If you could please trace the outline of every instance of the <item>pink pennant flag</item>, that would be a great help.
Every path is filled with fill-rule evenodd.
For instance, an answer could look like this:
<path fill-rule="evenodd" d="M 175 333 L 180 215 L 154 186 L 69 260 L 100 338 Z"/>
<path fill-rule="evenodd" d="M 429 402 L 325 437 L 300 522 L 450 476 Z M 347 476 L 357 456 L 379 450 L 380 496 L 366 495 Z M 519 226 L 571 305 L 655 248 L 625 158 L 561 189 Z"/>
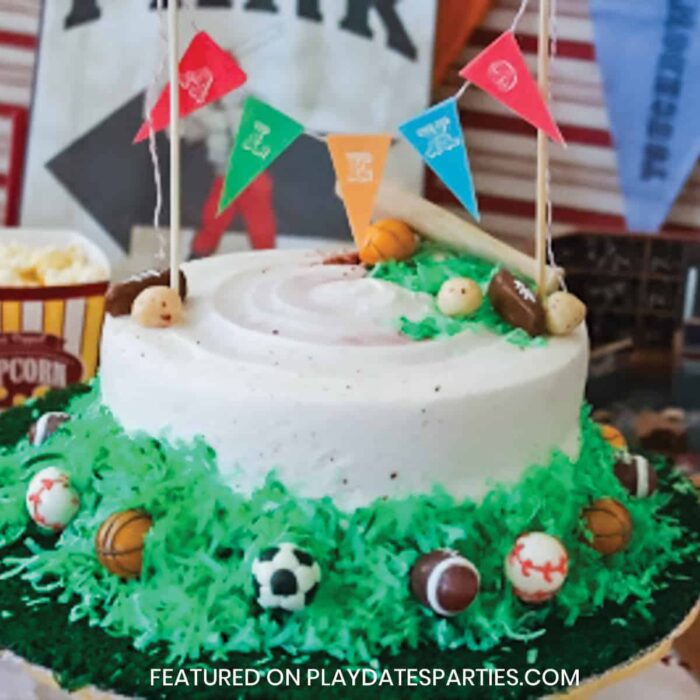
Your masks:
<path fill-rule="evenodd" d="M 532 125 L 548 134 L 554 141 L 563 144 L 564 139 L 545 102 L 536 83 L 527 66 L 522 52 L 512 31 L 507 31 L 488 46 L 460 71 L 460 76 L 465 80 L 473 83 L 515 112 Z"/>
<path fill-rule="evenodd" d="M 196 34 L 182 57 L 179 65 L 180 83 L 180 114 L 183 118 L 206 105 L 215 101 L 244 84 L 248 78 L 230 53 L 221 48 L 206 32 L 202 31 Z M 157 133 L 168 126 L 170 118 L 170 88 L 168 84 L 163 91 L 151 112 L 149 121 L 143 123 L 133 142 L 138 143 L 148 138 L 150 129 Z"/>

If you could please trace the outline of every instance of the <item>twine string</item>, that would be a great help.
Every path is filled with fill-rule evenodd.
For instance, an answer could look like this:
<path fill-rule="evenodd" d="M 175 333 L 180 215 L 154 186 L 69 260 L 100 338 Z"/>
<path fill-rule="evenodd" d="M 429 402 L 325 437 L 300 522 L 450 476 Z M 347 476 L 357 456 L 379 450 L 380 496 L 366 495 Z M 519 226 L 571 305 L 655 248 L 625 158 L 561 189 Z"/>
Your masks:
<path fill-rule="evenodd" d="M 162 75 L 165 69 L 167 58 L 167 33 L 164 16 L 164 0 L 158 0 L 157 7 L 159 26 L 160 48 L 160 56 L 158 67 L 150 84 L 147 89 L 145 103 L 144 102 L 145 117 L 149 125 L 148 146 L 153 169 L 153 175 L 156 193 L 156 199 L 153 218 L 153 224 L 158 240 L 158 248 L 156 254 L 156 259 L 159 263 L 164 261 L 166 257 L 166 238 L 160 227 L 160 222 L 163 204 L 162 174 L 156 146 L 156 137 L 152 121 L 151 113 L 157 101 Z"/>
<path fill-rule="evenodd" d="M 550 33 L 550 39 L 551 71 L 547 97 L 550 108 L 554 103 L 554 90 L 553 86 L 554 82 L 553 78 L 556 74 L 556 61 L 558 49 L 558 23 L 557 0 L 551 0 Z M 546 196 L 547 230 L 546 240 L 547 248 L 547 256 L 549 265 L 556 268 L 556 263 L 553 245 L 553 210 L 551 164 L 548 161 L 546 172 Z M 566 283 L 563 275 L 559 275 L 560 286 L 566 291 Z"/>
<path fill-rule="evenodd" d="M 153 167 L 153 174 L 156 191 L 156 201 L 154 210 L 153 225 L 157 232 L 159 245 L 156 256 L 159 261 L 165 260 L 166 240 L 160 228 L 160 220 L 163 206 L 162 175 L 156 145 L 156 139 L 151 120 L 151 112 L 157 100 L 161 77 L 166 66 L 168 41 L 164 13 L 165 0 L 157 0 L 157 8 L 161 49 L 158 67 L 153 79 L 147 90 L 145 104 L 146 118 L 150 126 L 149 133 L 149 151 Z M 551 168 L 548 162 L 546 171 L 547 253 L 548 262 L 552 266 L 556 266 L 553 248 L 553 204 L 551 194 Z M 551 24 L 550 53 L 554 70 L 558 47 L 557 20 L 557 0 L 552 0 L 551 11 Z M 279 38 L 282 32 L 281 27 L 275 26 L 268 36 L 263 37 L 242 47 L 239 55 L 253 53 L 266 44 Z M 181 0 L 186 15 L 195 33 L 200 31 L 196 19 L 196 12 L 193 0 Z M 509 29 L 515 33 L 528 8 L 529 0 L 522 0 Z M 305 129 L 305 134 L 313 139 L 327 144 L 326 135 L 321 132 Z M 455 93 L 453 99 L 459 102 L 472 84 L 466 80 Z M 548 105 L 553 104 L 553 89 L 551 79 L 548 88 Z M 562 277 L 560 281 L 563 288 L 567 288 Z"/>
<path fill-rule="evenodd" d="M 521 0 L 521 4 L 514 18 L 510 28 L 510 32 L 515 32 L 522 18 L 526 11 L 528 6 L 529 0 Z"/>

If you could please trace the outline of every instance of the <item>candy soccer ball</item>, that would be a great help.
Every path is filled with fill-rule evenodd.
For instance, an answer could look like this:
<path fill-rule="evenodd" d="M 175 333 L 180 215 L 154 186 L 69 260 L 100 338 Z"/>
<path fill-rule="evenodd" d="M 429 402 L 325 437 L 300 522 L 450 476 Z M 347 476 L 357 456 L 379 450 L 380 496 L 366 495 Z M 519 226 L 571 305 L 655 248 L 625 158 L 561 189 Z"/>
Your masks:
<path fill-rule="evenodd" d="M 283 544 L 263 550 L 253 563 L 252 570 L 257 603 L 264 608 L 297 611 L 302 609 L 312 602 L 321 580 L 321 572 L 318 564 L 311 555 L 290 543 Z"/>
<path fill-rule="evenodd" d="M 59 533 L 65 528 L 78 511 L 80 503 L 78 495 L 71 486 L 68 475 L 56 467 L 51 466 L 42 470 L 33 477 L 29 484 L 26 496 L 26 503 L 29 514 L 33 521 L 43 529 Z"/>

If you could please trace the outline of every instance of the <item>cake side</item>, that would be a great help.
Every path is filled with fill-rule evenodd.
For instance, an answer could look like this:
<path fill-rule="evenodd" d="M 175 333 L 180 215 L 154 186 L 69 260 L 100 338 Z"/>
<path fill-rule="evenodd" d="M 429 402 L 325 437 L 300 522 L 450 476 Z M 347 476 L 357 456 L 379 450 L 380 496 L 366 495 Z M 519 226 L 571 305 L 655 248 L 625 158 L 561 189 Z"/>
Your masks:
<path fill-rule="evenodd" d="M 456 497 L 481 498 L 493 481 L 514 482 L 527 464 L 546 462 L 552 449 L 562 449 L 574 458 L 578 452 L 579 416 L 587 368 L 588 346 L 585 328 L 537 347 L 520 348 L 491 333 L 467 331 L 451 337 L 413 343 L 397 331 L 397 318 L 419 319 L 435 303 L 429 295 L 411 292 L 387 281 L 367 278 L 363 267 L 323 264 L 320 253 L 273 251 L 223 256 L 185 266 L 190 288 L 187 323 L 163 333 L 135 325 L 130 318 L 108 318 L 103 335 L 101 382 L 103 401 L 125 428 L 189 440 L 200 434 L 217 452 L 219 467 L 233 488 L 247 492 L 261 485 L 271 468 L 288 485 L 308 497 L 332 496 L 341 507 L 354 508 L 378 498 L 430 492 L 437 483 Z"/>

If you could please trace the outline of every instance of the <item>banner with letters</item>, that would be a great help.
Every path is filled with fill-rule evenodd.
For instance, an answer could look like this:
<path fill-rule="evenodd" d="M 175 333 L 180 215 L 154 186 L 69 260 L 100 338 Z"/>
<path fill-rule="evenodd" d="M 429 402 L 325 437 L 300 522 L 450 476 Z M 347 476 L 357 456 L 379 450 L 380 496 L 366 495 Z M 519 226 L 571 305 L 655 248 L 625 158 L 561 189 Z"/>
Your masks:
<path fill-rule="evenodd" d="M 700 72 L 700 0 L 590 0 L 597 58 L 602 71 L 608 110 L 617 157 L 620 183 L 624 198 L 627 226 L 631 231 L 654 232 L 659 230 L 700 156 L 700 90 L 697 85 Z"/>
<path fill-rule="evenodd" d="M 427 108 L 429 102 L 437 3 L 414 0 L 391 2 L 252 0 L 228 3 L 217 0 L 192 0 L 181 11 L 181 54 L 199 32 L 204 32 L 235 59 L 247 76 L 247 83 L 211 103 L 208 76 L 194 71 L 182 84 L 199 107 L 183 120 L 183 224 L 198 231 L 196 255 L 212 252 L 225 231 L 247 229 L 255 244 L 273 245 L 275 233 L 351 239 L 343 203 L 335 195 L 335 174 L 326 144 L 308 135 L 301 135 L 221 213 L 219 207 L 231 154 L 246 99 L 254 96 L 317 133 L 394 133 L 397 125 Z M 158 15 L 150 0 L 67 0 L 45 3 L 21 216 L 24 225 L 73 227 L 88 234 L 117 258 L 128 248 L 132 225 L 152 225 L 156 186 L 147 141 L 131 145 L 145 118 L 144 97 L 161 65 L 163 46 Z M 394 140 L 386 165 L 387 175 L 413 191 L 422 188 L 424 169 L 407 142 Z M 161 224 L 167 225 L 168 132 L 164 129 L 155 135 L 166 193 Z M 161 71 L 156 98 L 166 83 Z M 161 127 L 161 111 L 152 115 Z"/>

